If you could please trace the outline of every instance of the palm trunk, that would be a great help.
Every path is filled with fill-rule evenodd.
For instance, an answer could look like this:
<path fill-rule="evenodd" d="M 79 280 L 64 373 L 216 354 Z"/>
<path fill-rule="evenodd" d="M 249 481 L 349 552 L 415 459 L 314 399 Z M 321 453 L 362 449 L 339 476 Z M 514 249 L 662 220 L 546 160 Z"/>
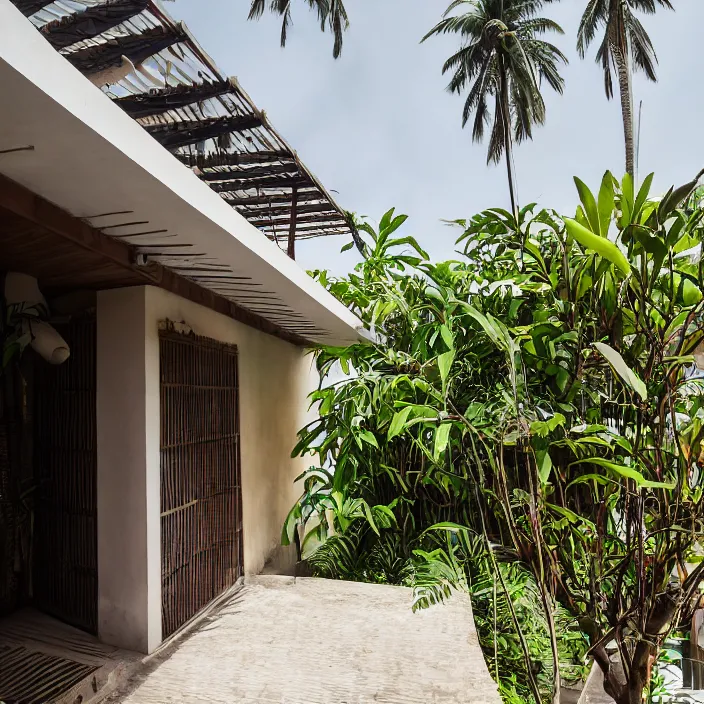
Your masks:
<path fill-rule="evenodd" d="M 503 61 L 503 57 L 501 57 L 501 82 L 500 86 L 501 94 L 501 116 L 504 135 L 505 153 L 509 190 L 511 203 L 511 211 L 518 224 L 518 212 L 515 194 L 514 176 L 511 155 L 512 157 L 512 148 L 511 125 L 508 91 L 508 84 L 505 67 Z"/>
<path fill-rule="evenodd" d="M 635 152 L 633 106 L 632 96 L 631 73 L 628 59 L 628 55 L 620 50 L 614 51 L 614 57 L 618 73 L 621 103 L 625 145 L 626 159 L 626 170 L 634 179 L 635 175 Z"/>

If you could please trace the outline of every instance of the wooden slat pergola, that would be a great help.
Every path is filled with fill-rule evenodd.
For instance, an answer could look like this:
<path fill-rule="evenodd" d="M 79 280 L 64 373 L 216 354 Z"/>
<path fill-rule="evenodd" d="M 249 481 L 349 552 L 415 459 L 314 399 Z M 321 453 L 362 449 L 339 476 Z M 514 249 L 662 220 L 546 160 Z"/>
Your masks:
<path fill-rule="evenodd" d="M 152 135 L 242 215 L 295 258 L 295 240 L 331 235 L 352 234 L 352 221 L 269 122 L 264 112 L 257 108 L 235 78 L 224 76 L 182 23 L 174 21 L 156 0 L 72 0 L 68 2 L 48 2 L 44 0 L 12 0 L 54 47 Z"/>

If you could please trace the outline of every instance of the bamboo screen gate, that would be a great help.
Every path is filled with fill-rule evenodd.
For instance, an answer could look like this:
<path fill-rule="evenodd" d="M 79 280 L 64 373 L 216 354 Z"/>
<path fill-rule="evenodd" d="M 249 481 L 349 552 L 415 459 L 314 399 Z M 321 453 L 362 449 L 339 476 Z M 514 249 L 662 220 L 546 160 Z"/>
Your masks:
<path fill-rule="evenodd" d="M 93 633 L 97 633 L 98 576 L 97 571 L 97 460 L 96 435 L 96 317 L 92 314 L 74 319 L 67 325 L 56 326 L 70 346 L 71 355 L 65 363 L 55 366 L 38 359 L 34 365 L 35 375 L 34 462 L 35 498 L 33 573 L 34 601 L 39 608 L 68 623 Z"/>
<path fill-rule="evenodd" d="M 160 335 L 161 416 L 161 512 L 162 582 L 162 637 L 169 636 L 243 575 L 243 553 L 240 473 L 237 348 L 207 339 L 163 330 Z"/>

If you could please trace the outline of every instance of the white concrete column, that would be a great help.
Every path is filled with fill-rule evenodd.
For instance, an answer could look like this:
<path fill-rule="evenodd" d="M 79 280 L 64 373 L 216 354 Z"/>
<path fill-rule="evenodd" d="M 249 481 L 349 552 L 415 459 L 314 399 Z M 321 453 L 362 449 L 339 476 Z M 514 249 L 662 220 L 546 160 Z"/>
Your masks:
<path fill-rule="evenodd" d="M 97 417 L 98 593 L 98 635 L 102 642 L 145 653 L 152 652 L 161 641 L 160 507 L 159 433 L 159 365 L 158 346 L 149 343 L 145 286 L 98 292 L 97 301 Z"/>

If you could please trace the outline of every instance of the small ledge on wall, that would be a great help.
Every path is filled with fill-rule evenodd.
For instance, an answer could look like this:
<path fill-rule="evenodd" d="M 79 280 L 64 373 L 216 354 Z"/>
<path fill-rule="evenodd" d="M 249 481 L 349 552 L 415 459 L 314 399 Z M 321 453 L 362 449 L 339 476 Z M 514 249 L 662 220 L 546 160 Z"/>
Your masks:
<path fill-rule="evenodd" d="M 190 336 L 194 335 L 194 330 L 184 321 L 177 322 L 165 319 L 159 322 L 159 330 L 177 333 Z"/>

